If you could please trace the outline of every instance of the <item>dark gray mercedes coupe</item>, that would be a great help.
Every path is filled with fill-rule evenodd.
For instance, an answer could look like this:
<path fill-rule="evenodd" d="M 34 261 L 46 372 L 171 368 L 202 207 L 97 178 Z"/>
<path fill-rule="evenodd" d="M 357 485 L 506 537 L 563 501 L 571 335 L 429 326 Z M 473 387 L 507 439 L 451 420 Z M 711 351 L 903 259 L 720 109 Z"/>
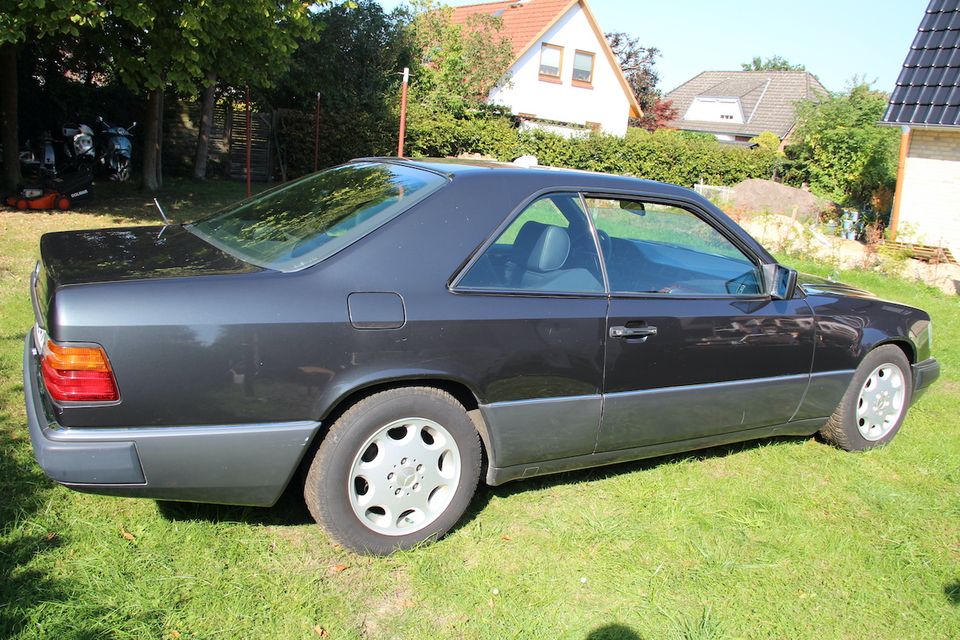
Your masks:
<path fill-rule="evenodd" d="M 52 479 L 80 491 L 155 499 L 272 505 L 296 476 L 310 511 L 336 541 L 359 552 L 386 553 L 444 535 L 462 517 L 482 475 L 488 484 L 771 436 L 816 434 L 849 451 L 887 444 L 899 430 L 909 406 L 938 375 L 929 316 L 921 310 L 874 298 L 869 293 L 788 270 L 711 203 L 682 187 L 610 175 L 479 162 L 364 158 L 287 183 L 193 224 L 45 234 L 31 285 L 36 324 L 25 339 L 24 384 L 29 426 L 37 462 Z"/>

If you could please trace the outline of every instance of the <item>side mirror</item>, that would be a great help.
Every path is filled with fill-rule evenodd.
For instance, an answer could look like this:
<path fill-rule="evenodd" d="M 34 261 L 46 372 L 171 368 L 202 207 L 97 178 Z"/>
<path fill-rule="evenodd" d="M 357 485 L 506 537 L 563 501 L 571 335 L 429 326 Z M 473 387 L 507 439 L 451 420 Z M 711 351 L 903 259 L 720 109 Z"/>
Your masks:
<path fill-rule="evenodd" d="M 797 283 L 797 271 L 778 264 L 766 264 L 762 266 L 766 289 L 765 293 L 775 299 L 791 299 L 794 295 Z"/>

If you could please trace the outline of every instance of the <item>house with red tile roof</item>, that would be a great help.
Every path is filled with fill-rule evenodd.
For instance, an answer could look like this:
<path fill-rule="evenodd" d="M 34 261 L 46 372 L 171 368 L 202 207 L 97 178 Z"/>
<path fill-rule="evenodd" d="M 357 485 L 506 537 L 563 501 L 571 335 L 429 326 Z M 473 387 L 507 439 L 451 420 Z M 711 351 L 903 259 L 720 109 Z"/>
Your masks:
<path fill-rule="evenodd" d="M 508 71 L 509 81 L 491 92 L 489 102 L 507 106 L 528 125 L 557 130 L 564 133 L 593 129 L 620 135 L 625 135 L 630 117 L 641 117 L 641 109 L 607 42 L 603 32 L 585 0 L 508 0 L 467 5 L 455 8 L 452 15 L 454 24 L 466 24 L 473 15 L 482 14 L 497 16 L 502 22 L 502 32 L 513 45 L 514 59 Z"/>

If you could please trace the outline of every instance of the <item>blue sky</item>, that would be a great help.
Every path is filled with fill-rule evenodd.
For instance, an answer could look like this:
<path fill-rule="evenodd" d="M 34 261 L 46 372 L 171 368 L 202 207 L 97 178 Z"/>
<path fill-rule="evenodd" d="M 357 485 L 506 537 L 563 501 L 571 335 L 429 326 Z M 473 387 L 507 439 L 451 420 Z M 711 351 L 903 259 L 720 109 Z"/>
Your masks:
<path fill-rule="evenodd" d="M 831 91 L 841 91 L 854 75 L 865 76 L 878 89 L 891 92 L 928 0 L 726 0 L 588 0 L 603 31 L 624 31 L 639 38 L 641 45 L 658 47 L 663 55 L 656 64 L 661 78 L 660 87 L 665 93 L 703 70 L 737 70 L 754 56 L 781 55 L 796 64 L 804 64 Z M 402 4 L 403 0 L 378 0 L 388 10 Z M 477 0 L 445 0 L 450 5 L 474 4 Z"/>

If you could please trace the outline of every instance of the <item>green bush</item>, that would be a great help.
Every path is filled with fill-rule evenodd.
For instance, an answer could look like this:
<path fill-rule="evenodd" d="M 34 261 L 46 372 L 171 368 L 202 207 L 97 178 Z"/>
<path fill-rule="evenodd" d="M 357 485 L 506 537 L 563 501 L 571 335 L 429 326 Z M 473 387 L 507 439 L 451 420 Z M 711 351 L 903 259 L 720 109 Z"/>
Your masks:
<path fill-rule="evenodd" d="M 621 174 L 689 186 L 701 181 L 718 185 L 732 185 L 748 178 L 771 178 L 780 171 L 782 156 L 772 149 L 752 149 L 719 143 L 712 136 L 669 130 L 661 130 L 651 133 L 641 129 L 630 129 L 625 137 L 599 133 L 571 139 L 541 130 L 519 131 L 507 116 L 481 113 L 460 119 L 441 113 L 430 113 L 413 108 L 408 126 L 407 152 L 413 156 L 455 156 L 467 153 L 477 153 L 507 161 L 522 155 L 533 155 L 544 165 Z"/>

